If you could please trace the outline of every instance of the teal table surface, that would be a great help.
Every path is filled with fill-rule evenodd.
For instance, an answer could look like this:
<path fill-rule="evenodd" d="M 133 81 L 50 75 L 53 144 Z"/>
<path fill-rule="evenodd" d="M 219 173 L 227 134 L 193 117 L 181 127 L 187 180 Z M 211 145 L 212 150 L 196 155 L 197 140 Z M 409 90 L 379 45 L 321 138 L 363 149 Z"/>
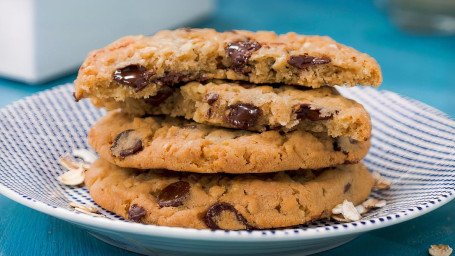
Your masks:
<path fill-rule="evenodd" d="M 390 23 L 386 14 L 371 1 L 248 1 L 232 0 L 218 2 L 215 15 L 194 26 L 215 28 L 220 31 L 234 29 L 263 30 L 273 30 L 279 33 L 294 31 L 298 33 L 327 35 L 344 44 L 351 46 L 376 58 L 382 68 L 384 81 L 380 89 L 389 90 L 419 100 L 444 112 L 453 118 L 455 114 L 455 37 L 443 37 L 421 36 L 404 33 Z M 0 195 L 0 255 L 136 255 L 103 243 L 78 227 L 28 208 Z M 407 222 L 363 234 L 352 242 L 320 254 L 327 255 L 427 255 L 430 244 L 448 244 L 455 248 L 455 200 L 436 210 Z M 0 78 L 0 108 L 21 98 L 57 85 L 71 82 L 77 77 L 75 73 L 48 83 L 39 85 L 29 85 Z"/>

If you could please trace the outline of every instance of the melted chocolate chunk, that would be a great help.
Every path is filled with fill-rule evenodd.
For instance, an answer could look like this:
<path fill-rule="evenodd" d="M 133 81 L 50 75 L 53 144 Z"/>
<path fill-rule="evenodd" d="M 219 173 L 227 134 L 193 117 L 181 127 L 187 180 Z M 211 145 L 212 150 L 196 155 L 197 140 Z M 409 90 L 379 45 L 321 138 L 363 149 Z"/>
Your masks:
<path fill-rule="evenodd" d="M 113 144 L 110 149 L 113 156 L 123 158 L 136 153 L 142 150 L 143 148 L 142 142 L 141 138 L 137 135 L 133 129 L 129 129 L 124 131 L 117 135 L 115 139 Z"/>
<path fill-rule="evenodd" d="M 118 82 L 118 83 L 130 86 L 134 88 L 135 92 L 139 92 L 140 91 L 150 84 L 150 79 L 153 73 L 149 72 L 148 73 L 146 68 L 138 64 L 133 64 L 120 69 L 118 69 L 114 72 L 112 77 L 114 81 Z"/>
<path fill-rule="evenodd" d="M 161 192 L 157 197 L 157 201 L 160 207 L 176 207 L 182 205 L 189 195 L 190 193 L 190 184 L 187 182 L 183 181 L 179 181 L 177 182 L 171 183 L 171 184 L 164 188 Z"/>
<path fill-rule="evenodd" d="M 173 94 L 173 89 L 167 86 L 166 86 L 164 87 L 163 87 L 158 91 L 156 95 L 152 96 L 149 97 L 144 99 L 145 102 L 151 105 L 156 106 L 160 105 L 163 102 Z"/>
<path fill-rule="evenodd" d="M 136 222 L 140 222 L 140 221 L 146 214 L 146 210 L 142 207 L 135 204 L 133 204 L 130 208 L 128 212 L 128 219 L 132 220 Z"/>
<path fill-rule="evenodd" d="M 295 115 L 298 120 L 302 120 L 307 119 L 312 121 L 325 120 L 329 119 L 333 116 L 322 117 L 320 114 L 320 109 L 311 109 L 310 105 L 308 104 L 298 104 L 293 107 Z"/>
<path fill-rule="evenodd" d="M 231 59 L 231 64 L 230 68 L 236 72 L 246 75 L 252 70 L 246 67 L 247 63 L 253 52 L 261 48 L 261 46 L 258 42 L 244 41 L 240 41 L 238 42 L 229 43 L 225 48 L 226 53 Z"/>
<path fill-rule="evenodd" d="M 254 126 L 258 118 L 261 114 L 261 109 L 251 104 L 245 103 L 247 104 L 240 103 L 238 104 L 229 106 L 229 113 L 226 119 L 226 122 L 235 128 L 242 129 L 247 129 Z"/>
<path fill-rule="evenodd" d="M 348 192 L 349 191 L 351 187 L 351 183 L 347 183 L 344 188 L 344 193 Z"/>
<path fill-rule="evenodd" d="M 219 96 L 218 94 L 214 93 L 208 93 L 204 96 L 204 100 L 211 106 L 218 100 Z"/>
<path fill-rule="evenodd" d="M 287 63 L 299 69 L 303 69 L 316 65 L 326 64 L 331 62 L 331 59 L 328 57 L 314 57 L 306 54 L 304 55 L 298 55 L 290 56 L 290 58 Z"/>
<path fill-rule="evenodd" d="M 239 223 L 244 225 L 247 230 L 252 229 L 252 226 L 250 226 L 245 218 L 240 214 L 238 212 L 231 204 L 223 202 L 218 202 L 220 203 L 216 203 L 209 208 L 206 214 L 204 219 L 205 223 L 210 229 L 214 230 L 219 229 L 223 229 L 217 224 L 217 219 L 221 216 L 222 212 L 227 211 L 232 212 L 236 217 L 236 219 Z"/>

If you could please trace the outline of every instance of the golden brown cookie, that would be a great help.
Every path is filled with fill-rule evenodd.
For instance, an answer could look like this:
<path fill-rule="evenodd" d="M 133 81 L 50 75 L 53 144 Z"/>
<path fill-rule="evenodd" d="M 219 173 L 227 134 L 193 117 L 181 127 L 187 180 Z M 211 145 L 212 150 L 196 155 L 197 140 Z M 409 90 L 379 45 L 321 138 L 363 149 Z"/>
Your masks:
<path fill-rule="evenodd" d="M 345 163 L 356 163 L 366 155 L 371 141 L 355 141 L 345 137 L 333 138 L 324 133 L 312 133 L 298 130 L 283 134 L 277 131 L 267 131 L 259 133 L 241 130 L 235 130 L 210 126 L 176 118 L 155 116 L 142 118 L 130 116 L 119 111 L 112 111 L 95 124 L 89 134 L 89 143 L 102 158 L 118 166 L 143 169 L 158 168 L 187 172 L 212 173 L 222 172 L 231 173 L 259 173 L 303 169 L 314 169 L 334 166 Z"/>
<path fill-rule="evenodd" d="M 306 131 L 327 133 L 332 137 L 344 136 L 361 141 L 369 140 L 371 133 L 371 124 L 369 116 L 361 104 L 343 97 L 332 87 L 323 87 L 315 89 L 303 90 L 290 86 L 275 87 L 267 85 L 256 85 L 247 83 L 227 82 L 217 80 L 206 84 L 191 82 L 179 88 L 168 88 L 161 94 L 142 99 L 128 98 L 124 101 L 117 101 L 112 98 L 106 99 L 92 98 L 93 105 L 111 110 L 121 108 L 126 112 L 140 116 L 165 114 L 174 117 L 183 117 L 202 123 L 230 128 L 258 131 L 274 130 L 287 132 L 298 129 Z"/>
<path fill-rule="evenodd" d="M 382 74 L 379 66 L 373 58 L 336 42 L 328 37 L 298 35 L 294 33 L 280 35 L 263 31 L 255 32 L 235 30 L 220 33 L 212 29 L 180 29 L 172 31 L 162 31 L 151 37 L 131 36 L 120 39 L 104 48 L 90 53 L 81 67 L 75 83 L 76 87 L 75 95 L 76 99 L 90 97 L 124 99 L 128 97 L 141 98 L 156 95 L 163 86 L 172 86 L 191 81 L 205 81 L 209 79 L 224 79 L 246 81 L 253 83 L 278 83 L 317 88 L 326 85 L 340 85 L 353 86 L 357 84 L 379 86 L 382 81 Z"/>
<path fill-rule="evenodd" d="M 301 224 L 330 216 L 333 208 L 347 199 L 356 205 L 364 201 L 369 195 L 374 182 L 370 174 L 362 163 L 351 165 L 344 165 L 317 171 L 304 170 L 262 174 L 244 174 L 240 175 L 218 174 L 199 174 L 158 170 L 147 171 L 117 167 L 100 158 L 86 172 L 85 183 L 94 201 L 102 207 L 130 220 L 147 224 L 204 229 L 228 229 L 232 230 L 278 228 Z"/>

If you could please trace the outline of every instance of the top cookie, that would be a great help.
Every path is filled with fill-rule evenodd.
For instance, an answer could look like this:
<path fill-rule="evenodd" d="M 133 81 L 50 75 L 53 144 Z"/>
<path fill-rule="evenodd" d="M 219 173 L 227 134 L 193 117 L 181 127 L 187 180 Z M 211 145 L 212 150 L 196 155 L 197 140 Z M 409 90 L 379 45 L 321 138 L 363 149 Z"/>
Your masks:
<path fill-rule="evenodd" d="M 129 97 L 141 98 L 155 95 L 163 85 L 170 86 L 190 81 L 204 81 L 210 79 L 223 79 L 247 81 L 253 83 L 282 83 L 316 88 L 326 85 L 340 85 L 353 86 L 357 84 L 379 86 L 382 81 L 380 67 L 372 57 L 336 42 L 328 37 L 298 35 L 294 33 L 278 35 L 272 32 L 254 32 L 237 30 L 220 33 L 212 29 L 180 29 L 172 31 L 162 31 L 151 37 L 131 36 L 123 38 L 102 49 L 91 52 L 81 67 L 76 82 L 75 98 L 79 99 L 92 96 L 101 97 L 113 97 L 119 100 Z"/>

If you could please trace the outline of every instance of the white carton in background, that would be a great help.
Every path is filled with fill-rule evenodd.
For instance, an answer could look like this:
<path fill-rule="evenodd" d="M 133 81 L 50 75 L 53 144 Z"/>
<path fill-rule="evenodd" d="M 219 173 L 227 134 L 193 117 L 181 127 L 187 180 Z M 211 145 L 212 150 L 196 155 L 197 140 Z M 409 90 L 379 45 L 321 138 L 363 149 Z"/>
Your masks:
<path fill-rule="evenodd" d="M 40 83 L 77 70 L 89 51 L 100 48 L 121 37 L 128 35 L 142 34 L 150 35 L 162 29 L 169 29 L 190 24 L 211 14 L 214 8 L 214 0 L 137 0 L 132 1 L 124 0 L 75 0 L 71 1 L 59 0 L 0 0 L 0 76 L 31 83 Z"/>

